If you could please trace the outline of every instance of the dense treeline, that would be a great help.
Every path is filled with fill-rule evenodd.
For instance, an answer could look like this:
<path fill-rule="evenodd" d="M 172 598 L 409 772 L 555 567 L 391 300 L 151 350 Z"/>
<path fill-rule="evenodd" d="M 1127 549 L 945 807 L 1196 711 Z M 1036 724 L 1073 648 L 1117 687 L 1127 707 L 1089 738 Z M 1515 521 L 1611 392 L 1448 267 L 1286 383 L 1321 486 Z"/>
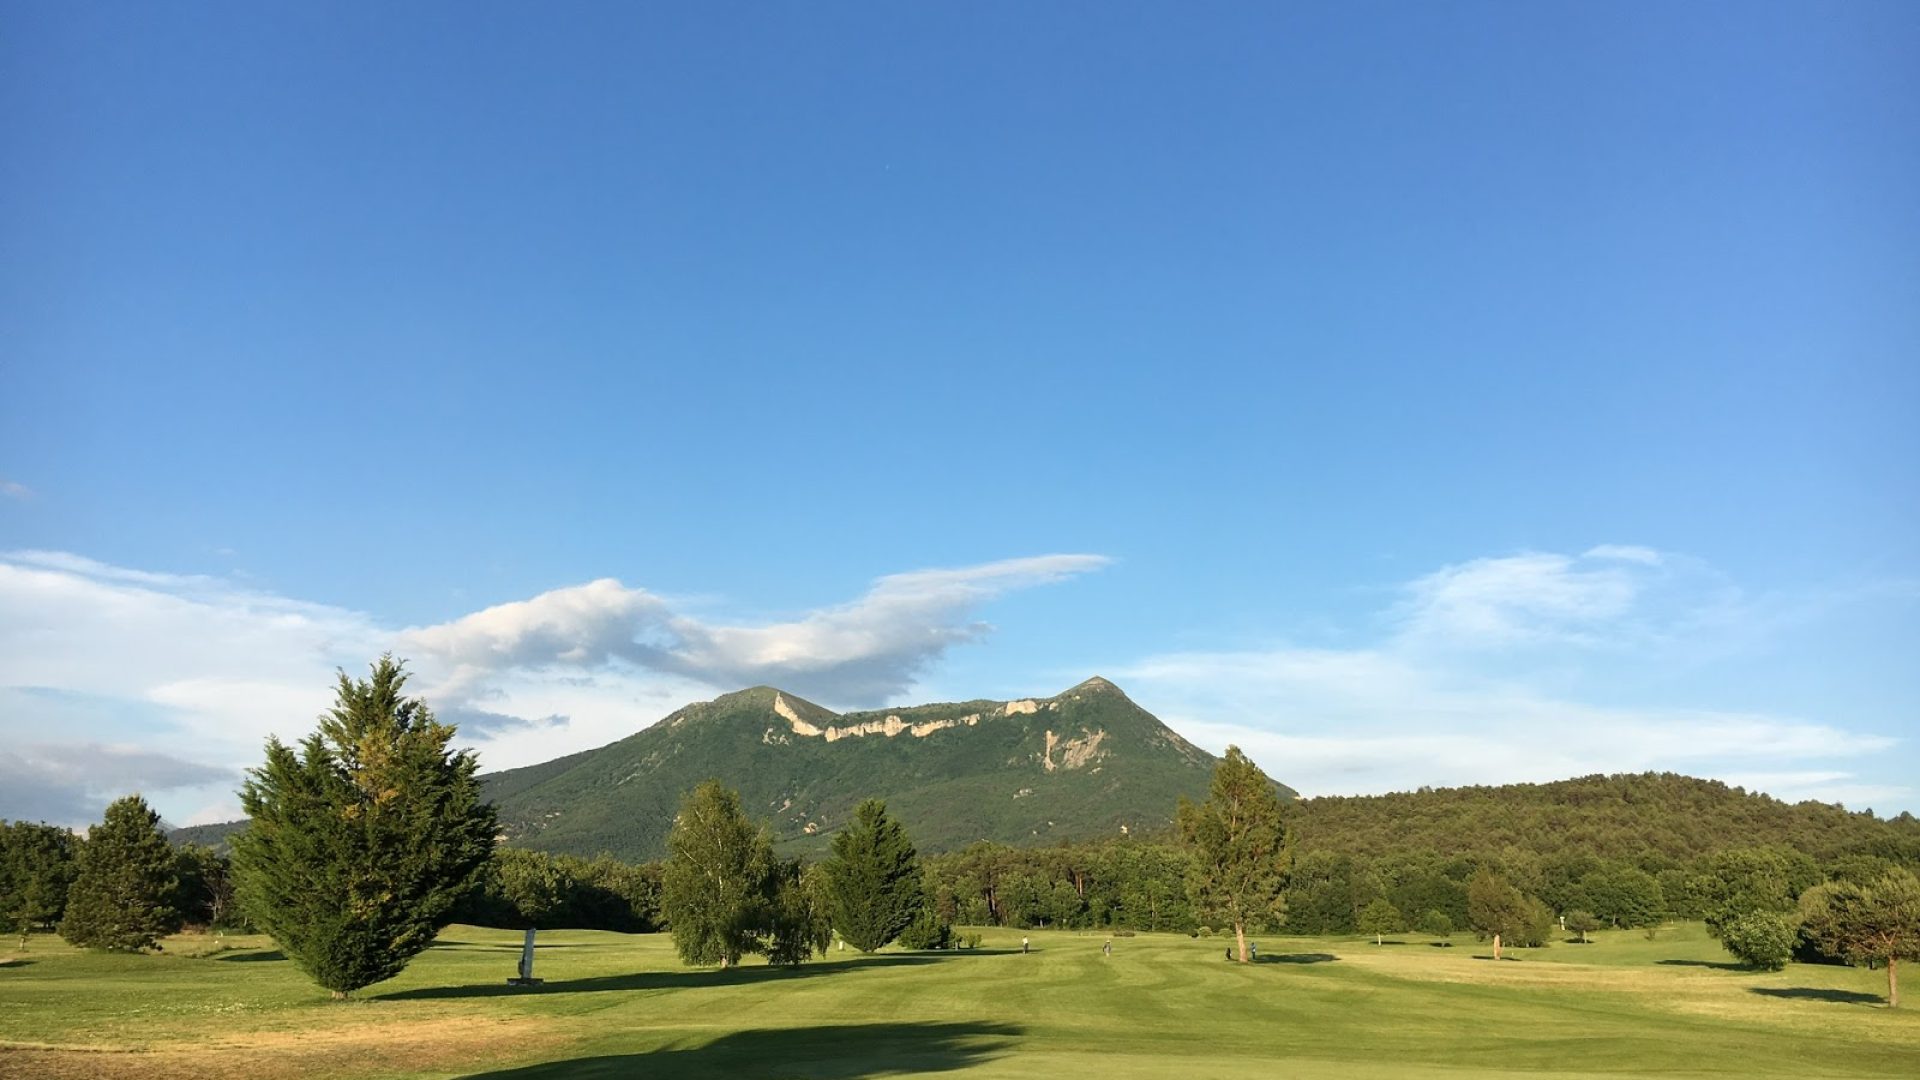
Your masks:
<path fill-rule="evenodd" d="M 1189 856 L 1173 844 L 1139 840 L 1120 840 L 1023 849 L 983 841 L 961 851 L 925 858 L 925 881 L 928 895 L 940 917 L 954 924 L 1024 927 L 1114 927 L 1153 931 L 1193 931 L 1198 925 L 1185 885 Z"/>
<path fill-rule="evenodd" d="M 55 930 L 67 921 L 72 893 L 80 874 L 86 840 L 65 828 L 34 822 L 0 822 L 0 927 L 18 935 Z M 164 874 L 156 874 L 155 895 L 144 898 L 155 912 L 166 912 L 158 924 L 169 930 L 184 927 L 243 931 L 252 929 L 234 903 L 231 867 L 227 857 L 199 844 L 171 848 Z"/>
<path fill-rule="evenodd" d="M 1920 820 L 1905 812 L 1889 820 L 1813 801 L 1792 804 L 1715 781 L 1668 773 L 1592 775 L 1553 783 L 1430 789 L 1377 796 L 1317 797 L 1294 804 L 1292 823 L 1302 855 L 1322 851 L 1368 859 L 1429 852 L 1444 857 L 1489 857 L 1520 849 L 1539 859 L 1580 856 L 1620 861 L 1663 860 L 1663 865 L 1681 865 L 1725 849 L 1778 844 L 1822 861 L 1861 851 L 1904 862 L 1920 861 Z"/>
<path fill-rule="evenodd" d="M 1250 930 L 1310 935 L 1477 930 L 1513 945 L 1544 944 L 1552 928 L 1653 927 L 1670 920 L 1704 919 L 1738 956 L 1764 966 L 1785 942 L 1804 960 L 1822 955 L 1811 935 L 1794 932 L 1797 899 L 1824 883 L 1868 884 L 1901 867 L 1920 867 L 1920 823 L 1907 814 L 1888 821 L 1815 802 L 1791 805 L 1714 782 L 1667 774 L 1580 778 L 1553 784 L 1443 790 L 1364 798 L 1321 798 L 1292 803 L 1282 815 L 1288 839 L 1281 904 L 1249 921 Z M 923 905 L 895 902 L 874 940 L 897 933 L 908 912 L 921 911 L 914 940 L 945 941 L 951 924 L 1214 933 L 1193 904 L 1193 850 L 1169 837 L 1136 837 L 1029 848 L 982 842 L 959 851 L 916 856 Z M 668 928 L 662 898 L 666 866 L 501 849 L 490 862 L 478 888 L 454 913 L 460 921 L 510 928 L 578 928 L 642 933 Z M 86 842 L 65 829 L 19 822 L 0 827 L 0 914 L 10 928 L 55 927 L 62 921 Z M 190 845 L 175 850 L 165 904 L 176 924 L 245 929 L 227 858 L 213 849 Z M 893 879 L 913 880 L 905 855 L 895 853 Z M 910 854 L 904 833 L 884 841 Z M 846 896 L 820 904 L 846 908 Z"/>
<path fill-rule="evenodd" d="M 593 859 L 514 849 L 500 849 L 486 870 L 480 887 L 454 912 L 454 921 L 506 929 L 553 928 L 605 930 L 628 933 L 651 933 L 667 928 L 661 904 L 662 863 L 629 864 L 604 855 Z"/>

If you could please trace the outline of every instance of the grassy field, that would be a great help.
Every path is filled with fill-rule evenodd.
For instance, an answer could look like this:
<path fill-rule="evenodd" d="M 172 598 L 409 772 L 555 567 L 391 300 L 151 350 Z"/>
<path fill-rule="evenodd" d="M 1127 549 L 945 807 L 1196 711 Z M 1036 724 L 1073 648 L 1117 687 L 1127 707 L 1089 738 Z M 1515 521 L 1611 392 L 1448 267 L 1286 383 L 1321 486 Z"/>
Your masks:
<path fill-rule="evenodd" d="M 1881 974 L 1848 968 L 1795 966 L 1775 975 L 1737 971 L 1696 926 L 1668 930 L 1651 943 L 1638 933 L 1600 933 L 1592 945 L 1558 944 L 1497 963 L 1465 935 L 1445 949 L 1409 935 L 1398 941 L 1263 938 L 1259 965 L 1227 964 L 1222 941 L 1169 936 L 1117 938 L 1112 959 L 1102 956 L 1103 935 L 1035 931 L 1033 955 L 1018 954 L 1018 932 L 987 930 L 984 949 L 954 954 L 839 954 L 791 972 L 751 966 L 727 973 L 681 968 L 666 937 L 579 932 L 541 934 L 541 991 L 509 990 L 519 935 L 456 926 L 399 978 L 333 1004 L 261 938 L 174 938 L 160 957 L 82 954 L 47 936 L 0 968 L 0 1076 L 185 1078 L 362 1077 L 868 1077 L 960 1072 L 979 1077 L 1068 1077 L 1093 1068 L 1101 1080 L 1141 1077 L 1364 1077 L 1489 1076 L 1920 1077 L 1920 1010 L 1887 1010 Z"/>

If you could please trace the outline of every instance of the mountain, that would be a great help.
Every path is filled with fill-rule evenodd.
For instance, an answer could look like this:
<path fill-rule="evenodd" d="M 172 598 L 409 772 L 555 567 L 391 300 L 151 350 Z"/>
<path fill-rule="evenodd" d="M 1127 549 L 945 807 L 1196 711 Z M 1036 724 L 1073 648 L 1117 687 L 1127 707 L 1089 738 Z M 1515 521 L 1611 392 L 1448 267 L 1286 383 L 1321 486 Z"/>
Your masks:
<path fill-rule="evenodd" d="M 590 855 L 605 851 L 627 859 L 660 858 L 678 802 L 696 784 L 714 777 L 739 790 L 749 813 L 770 822 L 778 848 L 794 853 L 823 851 L 860 799 L 882 797 L 925 851 L 951 850 L 979 840 L 1030 843 L 1163 831 L 1170 825 L 1178 797 L 1203 798 L 1216 758 L 1181 738 L 1107 680 L 1096 677 L 1052 697 L 1006 701 L 981 700 L 839 714 L 774 687 L 755 687 L 682 708 L 651 727 L 601 748 L 482 777 L 509 844 L 551 852 Z"/>

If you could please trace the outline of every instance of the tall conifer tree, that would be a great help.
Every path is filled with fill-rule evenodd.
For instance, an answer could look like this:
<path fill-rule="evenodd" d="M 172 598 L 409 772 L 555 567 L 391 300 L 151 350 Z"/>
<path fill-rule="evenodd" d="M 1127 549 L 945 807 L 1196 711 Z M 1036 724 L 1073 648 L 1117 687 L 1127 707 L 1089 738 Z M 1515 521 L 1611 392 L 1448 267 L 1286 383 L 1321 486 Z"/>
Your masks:
<path fill-rule="evenodd" d="M 234 839 L 234 867 L 241 907 L 299 967 L 336 997 L 395 975 L 434 939 L 456 903 L 472 890 L 494 846 L 495 812 L 481 798 L 472 752 L 450 750 L 455 727 L 438 722 L 423 700 L 402 696 L 407 676 L 401 663 L 387 655 L 375 663 L 367 681 L 339 675 L 336 705 L 297 751 L 270 738 L 264 766 L 252 772 L 240 795 L 252 823 Z"/>
<path fill-rule="evenodd" d="M 822 866 L 831 923 L 847 943 L 864 952 L 875 951 L 897 938 L 913 921 L 924 902 L 922 872 L 916 851 L 903 826 L 887 815 L 883 801 L 869 798 L 857 807 L 853 822 L 832 840 L 832 855 Z"/>
<path fill-rule="evenodd" d="M 91 829 L 78 854 L 78 873 L 70 889 L 60 934 L 76 946 L 128 952 L 157 948 L 159 938 L 180 928 L 180 916 L 174 905 L 178 883 L 173 852 L 159 828 L 159 817 L 139 795 L 130 795 L 108 806 L 102 824 Z"/>

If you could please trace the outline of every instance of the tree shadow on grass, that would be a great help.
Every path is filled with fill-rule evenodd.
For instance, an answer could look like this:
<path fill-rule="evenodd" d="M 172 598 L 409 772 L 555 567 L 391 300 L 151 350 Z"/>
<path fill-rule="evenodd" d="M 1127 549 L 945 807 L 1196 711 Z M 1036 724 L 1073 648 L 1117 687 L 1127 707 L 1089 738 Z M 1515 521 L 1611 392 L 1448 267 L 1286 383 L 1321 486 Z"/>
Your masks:
<path fill-rule="evenodd" d="M 282 961 L 286 959 L 284 952 L 277 950 L 261 951 L 237 952 L 222 954 L 213 958 L 220 962 L 259 962 Z"/>
<path fill-rule="evenodd" d="M 1754 970 L 1735 962 L 1723 962 L 1683 959 L 1665 959 L 1655 962 L 1659 965 L 1666 966 L 1683 966 L 1698 967 L 1728 971 L 1749 971 Z"/>
<path fill-rule="evenodd" d="M 1014 1039 L 1024 1032 L 1018 1025 L 973 1022 L 880 1023 L 781 1029 L 751 1029 L 731 1033 L 698 1045 L 674 1045 L 653 1052 L 568 1059 L 474 1075 L 465 1080 L 608 1080 L 642 1076 L 735 1078 L 772 1075 L 834 1080 L 954 1071 L 982 1064 L 1009 1051 Z"/>
<path fill-rule="evenodd" d="M 1882 1005 L 1885 999 L 1880 995 L 1847 990 L 1797 987 L 1793 988 L 1777 988 L 1755 987 L 1749 988 L 1751 993 L 1776 998 L 1800 1000 L 1817 1000 L 1838 1003 L 1862 1005 Z"/>
<path fill-rule="evenodd" d="M 673 971 L 651 971 L 567 980 L 549 980 L 539 987 L 521 987 L 498 983 L 417 988 L 376 995 L 382 1000 L 447 999 L 671 989 L 693 989 L 792 980 L 843 973 L 862 968 L 916 966 L 941 963 L 946 957 L 931 955 L 900 955 L 804 964 L 793 968 L 764 965 L 718 969 L 696 969 Z"/>
<path fill-rule="evenodd" d="M 1321 952 L 1266 954 L 1260 956 L 1252 962 L 1259 964 L 1314 964 L 1337 961 L 1338 957 L 1333 954 Z"/>

